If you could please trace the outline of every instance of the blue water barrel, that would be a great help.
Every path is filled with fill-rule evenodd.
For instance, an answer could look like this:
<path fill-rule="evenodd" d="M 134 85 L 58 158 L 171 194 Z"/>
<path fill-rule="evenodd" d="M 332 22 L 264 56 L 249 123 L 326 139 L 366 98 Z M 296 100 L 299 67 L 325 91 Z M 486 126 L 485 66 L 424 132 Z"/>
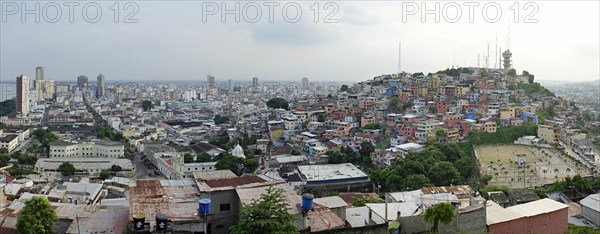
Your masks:
<path fill-rule="evenodd" d="M 309 193 L 306 193 L 302 195 L 302 209 L 306 211 L 312 209 L 313 205 L 313 201 L 314 197 L 313 195 Z"/>
<path fill-rule="evenodd" d="M 208 198 L 203 198 L 198 200 L 198 214 L 201 215 L 205 215 L 210 213 L 211 209 L 211 200 Z"/>

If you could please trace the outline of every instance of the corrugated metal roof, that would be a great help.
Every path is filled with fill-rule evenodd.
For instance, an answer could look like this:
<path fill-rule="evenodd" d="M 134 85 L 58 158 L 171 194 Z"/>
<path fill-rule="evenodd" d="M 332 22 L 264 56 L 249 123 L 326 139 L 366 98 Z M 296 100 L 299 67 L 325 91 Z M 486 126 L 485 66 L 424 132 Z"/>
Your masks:
<path fill-rule="evenodd" d="M 546 198 L 539 200 L 530 202 L 506 208 L 503 208 L 499 205 L 494 202 L 487 202 L 486 213 L 486 222 L 488 225 L 505 222 L 525 217 L 530 217 L 552 212 L 562 209 L 568 208 L 568 206 L 559 202 L 555 201 L 551 199 Z"/>
<path fill-rule="evenodd" d="M 247 176 L 243 177 L 240 177 L 223 179 L 211 180 L 204 181 L 204 183 L 210 187 L 210 188 L 227 187 L 235 187 L 248 184 L 266 182 L 265 180 L 257 176 Z"/>
<path fill-rule="evenodd" d="M 193 176 L 195 180 L 200 181 L 212 180 L 234 178 L 239 177 L 232 172 L 233 171 L 227 170 L 217 170 L 215 171 L 209 171 L 193 172 Z"/>
<path fill-rule="evenodd" d="M 459 186 L 449 186 L 429 187 L 425 187 L 421 189 L 424 194 L 447 193 L 452 193 L 456 195 L 468 194 L 473 193 L 473 191 L 471 187 L 467 185 L 461 185 Z"/>
<path fill-rule="evenodd" d="M 320 208 L 317 207 L 308 213 L 307 217 L 308 221 L 308 225 L 310 228 L 311 232 L 315 232 L 334 229 L 341 228 L 345 226 L 345 222 L 333 212 L 329 209 L 324 207 Z"/>
<path fill-rule="evenodd" d="M 179 186 L 163 186 L 160 180 L 137 180 L 135 186 L 130 187 L 130 211 L 129 220 L 132 220 L 132 214 L 144 214 L 146 218 L 147 222 L 153 222 L 154 218 L 157 213 L 163 213 L 170 217 L 168 218 L 173 221 L 190 220 L 200 220 L 197 211 L 198 206 L 197 202 L 199 190 L 193 185 Z"/>
<path fill-rule="evenodd" d="M 568 208 L 568 206 L 562 203 L 553 200 L 551 199 L 546 198 L 530 202 L 523 204 L 506 208 L 507 209 L 517 212 L 523 215 L 528 217 L 546 213 L 554 212 L 555 211 Z"/>
<path fill-rule="evenodd" d="M 332 196 L 328 197 L 318 198 L 314 199 L 314 203 L 316 203 L 324 206 L 330 208 L 332 208 L 345 207 L 349 205 L 340 197 L 338 196 Z"/>
<path fill-rule="evenodd" d="M 62 219 L 69 219 L 73 220 L 66 233 L 124 233 L 129 222 L 128 218 L 129 214 L 129 207 L 112 206 L 86 205 L 62 204 L 55 209 L 58 217 Z"/>
<path fill-rule="evenodd" d="M 245 205 L 253 202 L 251 201 L 260 199 L 261 194 L 265 194 L 266 190 L 272 183 L 264 184 L 258 187 L 240 188 L 236 189 L 239 198 L 241 203 Z M 293 214 L 298 214 L 301 212 L 297 208 L 297 204 L 301 204 L 301 197 L 294 192 L 290 185 L 283 181 L 277 181 L 275 186 L 284 190 L 284 196 L 289 206 L 288 213 Z"/>
<path fill-rule="evenodd" d="M 600 194 L 594 194 L 587 196 L 587 197 L 580 201 L 580 204 L 596 211 L 600 212 Z"/>
<path fill-rule="evenodd" d="M 489 225 L 495 224 L 517 219 L 524 217 L 523 215 L 514 211 L 505 209 L 496 203 L 489 201 L 491 202 L 487 202 L 486 213 L 486 224 Z"/>

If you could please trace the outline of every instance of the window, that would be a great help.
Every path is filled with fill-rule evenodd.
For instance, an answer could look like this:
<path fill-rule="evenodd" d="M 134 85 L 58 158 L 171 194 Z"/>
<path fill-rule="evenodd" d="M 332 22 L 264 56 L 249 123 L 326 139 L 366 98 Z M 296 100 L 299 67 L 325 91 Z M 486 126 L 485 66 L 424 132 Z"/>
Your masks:
<path fill-rule="evenodd" d="M 217 230 L 218 229 L 220 229 L 224 228 L 224 225 L 216 225 Z"/>
<path fill-rule="evenodd" d="M 224 203 L 226 204 L 220 204 L 220 211 L 230 211 L 231 209 L 230 204 L 228 203 Z"/>

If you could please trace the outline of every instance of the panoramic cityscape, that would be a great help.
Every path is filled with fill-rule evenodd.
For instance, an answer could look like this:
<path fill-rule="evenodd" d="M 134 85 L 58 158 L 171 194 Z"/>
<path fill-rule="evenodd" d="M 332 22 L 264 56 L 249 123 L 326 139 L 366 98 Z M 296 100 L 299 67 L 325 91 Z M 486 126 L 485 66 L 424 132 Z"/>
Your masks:
<path fill-rule="evenodd" d="M 191 1 L 91 2 L 2 1 L 2 24 L 0 31 L 0 234 L 25 233 L 500 233 L 600 233 L 600 2 L 568 2 L 195 2 Z"/>

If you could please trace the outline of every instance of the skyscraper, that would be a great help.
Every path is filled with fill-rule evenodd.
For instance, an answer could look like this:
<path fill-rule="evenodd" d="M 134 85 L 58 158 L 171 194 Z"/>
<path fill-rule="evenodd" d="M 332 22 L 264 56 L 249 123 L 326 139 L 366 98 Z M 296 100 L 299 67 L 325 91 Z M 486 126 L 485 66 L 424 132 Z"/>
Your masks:
<path fill-rule="evenodd" d="M 17 113 L 22 115 L 24 116 L 28 114 L 29 112 L 29 81 L 28 77 L 24 75 L 21 75 L 16 77 L 17 92 L 16 109 Z"/>
<path fill-rule="evenodd" d="M 44 79 L 44 68 L 42 66 L 38 66 L 37 68 L 36 66 L 36 81 L 43 81 Z M 33 82 L 34 86 L 33 88 L 37 90 L 41 90 L 43 88 L 37 86 L 41 82 Z"/>
<path fill-rule="evenodd" d="M 96 94 L 97 98 L 100 98 L 106 95 L 106 90 L 105 77 L 101 74 L 99 74 L 97 78 L 97 90 Z"/>
<path fill-rule="evenodd" d="M 254 88 L 258 87 L 259 84 L 258 77 L 253 77 L 252 82 Z"/>
<path fill-rule="evenodd" d="M 88 77 L 84 75 L 80 75 L 77 79 L 77 82 L 79 90 L 82 91 L 84 96 L 85 96 L 87 91 L 88 91 L 89 84 Z"/>
<path fill-rule="evenodd" d="M 304 77 L 303 79 L 302 77 L 302 90 L 308 90 L 309 85 L 309 81 L 308 78 Z"/>
<path fill-rule="evenodd" d="M 207 79 L 208 87 L 210 88 L 214 87 L 215 83 L 215 77 L 210 75 L 207 75 Z"/>

